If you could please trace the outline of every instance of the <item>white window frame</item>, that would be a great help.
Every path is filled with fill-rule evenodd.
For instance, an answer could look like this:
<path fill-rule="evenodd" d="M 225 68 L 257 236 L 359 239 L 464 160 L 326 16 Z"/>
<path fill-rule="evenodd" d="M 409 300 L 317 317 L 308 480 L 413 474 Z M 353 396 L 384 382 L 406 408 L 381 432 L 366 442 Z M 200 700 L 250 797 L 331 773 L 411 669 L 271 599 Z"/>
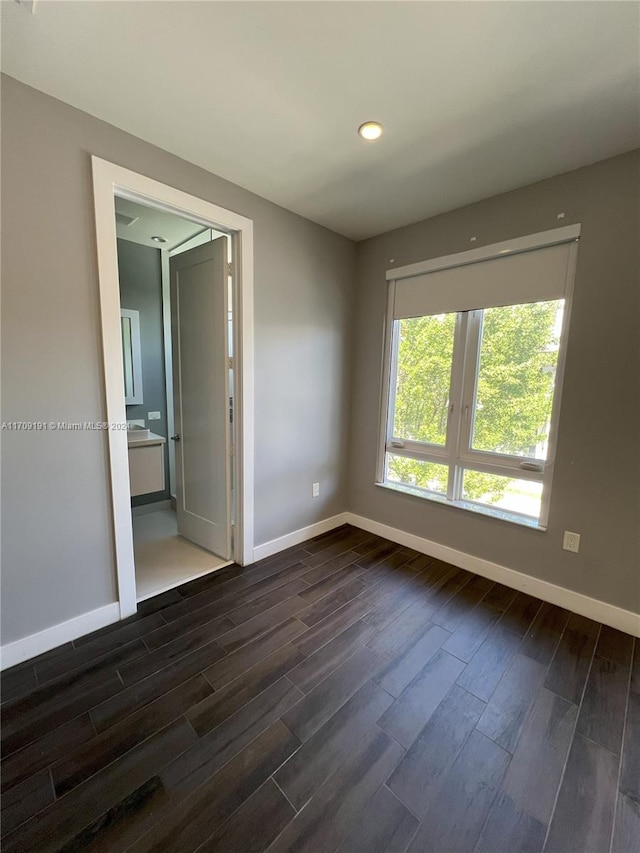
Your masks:
<path fill-rule="evenodd" d="M 550 508 L 550 499 L 553 476 L 577 255 L 581 226 L 577 224 L 386 271 L 389 284 L 388 307 L 384 332 L 384 357 L 382 374 L 380 436 L 376 473 L 376 485 L 435 501 L 441 504 L 478 513 L 540 530 L 546 530 Z M 394 321 L 393 310 L 396 283 L 402 279 L 556 245 L 563 243 L 570 244 L 564 302 L 564 311 L 556 371 L 548 444 L 547 458 L 543 461 L 471 449 L 472 426 L 479 359 L 478 352 L 481 340 L 481 310 L 458 311 L 455 332 L 446 443 L 442 446 L 419 441 L 399 440 L 393 434 L 395 406 L 399 321 Z M 479 471 L 543 483 L 540 515 L 538 519 L 462 498 L 462 481 L 465 470 Z M 386 481 L 386 453 L 395 453 L 424 461 L 447 465 L 449 469 L 448 486 L 446 496 L 420 488 Z"/>

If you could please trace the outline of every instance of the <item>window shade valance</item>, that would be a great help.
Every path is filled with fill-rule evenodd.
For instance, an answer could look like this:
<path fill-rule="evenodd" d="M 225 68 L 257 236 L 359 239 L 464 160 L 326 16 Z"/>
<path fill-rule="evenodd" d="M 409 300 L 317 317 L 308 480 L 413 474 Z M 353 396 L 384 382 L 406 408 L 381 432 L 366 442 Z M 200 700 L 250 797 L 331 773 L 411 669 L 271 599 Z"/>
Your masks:
<path fill-rule="evenodd" d="M 448 268 L 397 279 L 394 283 L 393 306 L 393 318 L 397 319 L 494 307 L 502 305 L 559 299 L 567 296 L 570 242 L 566 242 Z"/>

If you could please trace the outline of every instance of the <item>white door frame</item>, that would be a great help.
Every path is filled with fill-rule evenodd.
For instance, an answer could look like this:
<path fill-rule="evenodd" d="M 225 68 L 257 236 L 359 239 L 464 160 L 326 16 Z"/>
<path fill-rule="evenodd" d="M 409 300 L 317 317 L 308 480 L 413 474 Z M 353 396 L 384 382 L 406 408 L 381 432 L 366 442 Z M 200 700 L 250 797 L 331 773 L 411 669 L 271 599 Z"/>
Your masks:
<path fill-rule="evenodd" d="M 234 414 L 233 435 L 235 478 L 235 527 L 234 560 L 243 566 L 253 562 L 254 517 L 253 508 L 254 482 L 254 374 L 253 338 L 253 221 L 242 216 L 92 155 L 92 163 L 101 317 L 109 465 L 118 594 L 121 619 L 131 615 L 137 610 L 124 393 L 120 322 L 120 303 L 114 199 L 118 196 L 185 217 L 217 230 L 233 232 L 234 392 Z"/>

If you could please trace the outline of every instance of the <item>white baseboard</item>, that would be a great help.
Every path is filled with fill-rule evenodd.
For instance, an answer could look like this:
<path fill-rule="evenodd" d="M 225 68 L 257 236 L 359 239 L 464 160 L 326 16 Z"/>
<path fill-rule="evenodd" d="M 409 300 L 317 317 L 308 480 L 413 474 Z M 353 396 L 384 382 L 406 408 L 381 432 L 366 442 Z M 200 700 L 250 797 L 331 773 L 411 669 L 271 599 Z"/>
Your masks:
<path fill-rule="evenodd" d="M 115 602 L 53 626 L 44 630 L 7 644 L 0 648 L 0 669 L 3 670 L 55 648 L 63 644 L 111 624 L 120 619 L 120 608 L 119 603 Z"/>
<path fill-rule="evenodd" d="M 343 525 L 349 524 L 487 578 L 640 638 L 640 615 L 607 603 L 427 539 L 346 511 L 258 546 L 254 550 L 254 559 L 258 561 Z M 8 668 L 119 620 L 121 607 L 115 602 L 6 645 L 0 649 L 0 670 Z"/>
<path fill-rule="evenodd" d="M 345 522 L 415 550 L 528 594 L 629 634 L 640 637 L 640 615 L 613 605 L 472 555 L 352 513 L 346 512 Z"/>
<path fill-rule="evenodd" d="M 254 561 L 259 561 L 279 552 L 315 537 L 347 523 L 347 513 L 342 513 L 308 526 L 297 530 L 278 538 L 267 542 L 254 548 Z"/>

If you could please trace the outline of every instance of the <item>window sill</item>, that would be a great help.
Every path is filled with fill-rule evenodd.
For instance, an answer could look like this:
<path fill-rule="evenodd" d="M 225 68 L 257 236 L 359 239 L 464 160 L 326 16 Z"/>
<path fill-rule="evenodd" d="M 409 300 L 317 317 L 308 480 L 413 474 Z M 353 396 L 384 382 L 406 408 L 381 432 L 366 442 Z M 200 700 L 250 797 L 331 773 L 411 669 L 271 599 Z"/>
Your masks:
<path fill-rule="evenodd" d="M 376 486 L 395 492 L 435 503 L 441 506 L 457 510 L 462 510 L 478 515 L 486 516 L 530 529 L 544 532 L 547 528 L 534 519 L 494 507 L 485 506 L 466 501 L 450 501 L 444 496 L 415 487 L 388 482 L 376 482 Z"/>

